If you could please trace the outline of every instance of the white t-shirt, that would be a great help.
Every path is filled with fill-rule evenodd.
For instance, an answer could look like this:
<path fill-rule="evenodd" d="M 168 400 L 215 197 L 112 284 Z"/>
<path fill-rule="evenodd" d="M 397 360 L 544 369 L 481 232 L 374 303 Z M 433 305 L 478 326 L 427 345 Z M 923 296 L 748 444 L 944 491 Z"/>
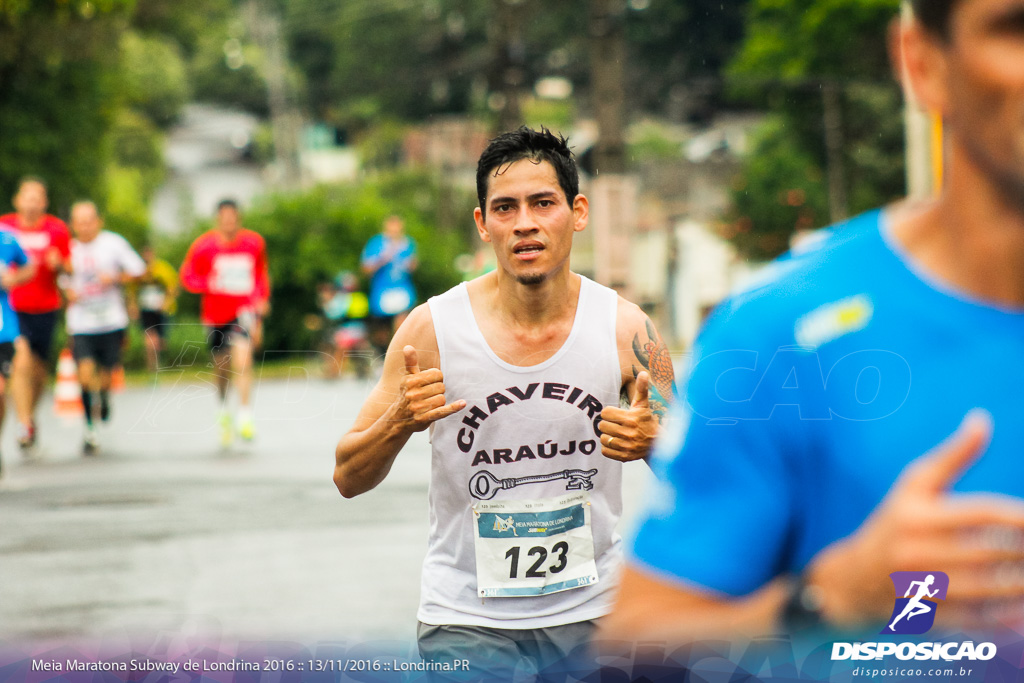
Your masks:
<path fill-rule="evenodd" d="M 120 281 L 122 274 L 137 278 L 146 272 L 146 264 L 124 238 L 112 232 L 102 231 L 92 240 L 84 243 L 74 239 L 71 243 L 72 273 L 62 279 L 63 286 L 73 291 L 78 298 L 67 306 L 67 329 L 69 334 L 98 334 L 126 328 L 129 322 Z M 103 284 L 103 279 L 113 280 L 113 284 Z"/>

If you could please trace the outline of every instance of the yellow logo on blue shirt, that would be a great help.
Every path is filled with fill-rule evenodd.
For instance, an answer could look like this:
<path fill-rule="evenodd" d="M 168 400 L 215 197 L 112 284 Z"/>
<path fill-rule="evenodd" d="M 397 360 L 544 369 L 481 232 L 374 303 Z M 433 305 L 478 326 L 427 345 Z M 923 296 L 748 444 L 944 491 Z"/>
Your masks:
<path fill-rule="evenodd" d="M 865 328 L 873 316 L 873 305 L 867 295 L 860 294 L 821 306 L 798 319 L 795 326 L 795 339 L 800 346 L 811 349 L 815 349 L 826 343 Z"/>

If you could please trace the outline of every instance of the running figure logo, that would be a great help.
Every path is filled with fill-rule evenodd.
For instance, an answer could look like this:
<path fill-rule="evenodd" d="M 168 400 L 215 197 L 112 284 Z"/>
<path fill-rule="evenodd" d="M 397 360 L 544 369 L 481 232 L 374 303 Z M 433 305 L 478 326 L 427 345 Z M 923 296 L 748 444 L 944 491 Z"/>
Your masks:
<path fill-rule="evenodd" d="M 936 599 L 945 600 L 950 580 L 944 572 L 932 572 L 893 572 L 890 576 L 894 584 L 897 596 L 894 608 L 888 624 L 881 634 L 896 634 L 913 635 L 926 633 L 932 626 L 935 618 L 937 605 Z"/>
<path fill-rule="evenodd" d="M 502 532 L 511 530 L 514 536 L 518 536 L 515 527 L 515 519 L 513 515 L 509 515 L 508 519 L 503 519 L 499 516 L 495 514 L 494 531 Z"/>

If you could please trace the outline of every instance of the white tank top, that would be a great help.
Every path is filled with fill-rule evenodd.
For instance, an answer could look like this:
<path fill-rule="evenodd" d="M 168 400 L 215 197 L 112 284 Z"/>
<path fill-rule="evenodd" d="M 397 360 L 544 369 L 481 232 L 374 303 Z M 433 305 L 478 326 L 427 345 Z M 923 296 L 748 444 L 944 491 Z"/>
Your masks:
<path fill-rule="evenodd" d="M 503 362 L 489 346 L 475 320 L 465 283 L 429 301 L 448 402 L 465 398 L 467 408 L 431 426 L 430 539 L 423 572 L 419 620 L 431 625 L 456 624 L 511 628 L 541 628 L 598 618 L 609 612 L 621 561 L 621 538 L 614 530 L 621 514 L 621 463 L 602 457 L 597 425 L 602 406 L 618 405 L 621 383 L 615 335 L 617 299 L 616 292 L 582 277 L 574 324 L 568 337 L 556 354 L 540 364 L 522 367 Z M 589 554 L 594 562 L 582 565 Z"/>

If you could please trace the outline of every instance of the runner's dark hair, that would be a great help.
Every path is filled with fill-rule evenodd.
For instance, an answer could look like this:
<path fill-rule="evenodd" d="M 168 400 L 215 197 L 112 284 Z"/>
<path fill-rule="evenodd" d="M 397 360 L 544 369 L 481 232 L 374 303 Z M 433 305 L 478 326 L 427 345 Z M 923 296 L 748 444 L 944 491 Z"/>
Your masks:
<path fill-rule="evenodd" d="M 476 174 L 476 180 L 478 199 L 481 210 L 486 216 L 486 197 L 490 177 L 500 175 L 511 164 L 524 158 L 538 164 L 545 160 L 553 166 L 559 183 L 570 207 L 579 191 L 579 178 L 575 160 L 564 136 L 554 134 L 542 126 L 539 131 L 524 126 L 514 131 L 504 133 L 490 141 L 479 159 Z"/>
<path fill-rule="evenodd" d="M 960 0 L 912 0 L 911 3 L 916 17 L 928 31 L 944 40 L 948 40 L 951 35 L 951 19 L 954 8 Z"/>

